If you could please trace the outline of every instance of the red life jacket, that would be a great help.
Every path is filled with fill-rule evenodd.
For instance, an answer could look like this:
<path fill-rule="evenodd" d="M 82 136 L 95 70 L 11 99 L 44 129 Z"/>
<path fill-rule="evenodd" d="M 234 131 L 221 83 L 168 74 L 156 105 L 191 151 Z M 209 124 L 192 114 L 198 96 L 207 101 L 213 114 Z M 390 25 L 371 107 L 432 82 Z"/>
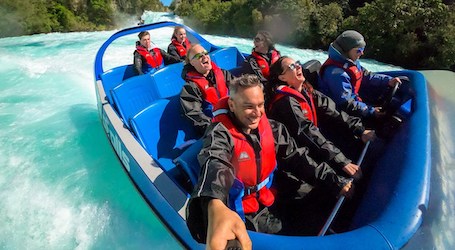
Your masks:
<path fill-rule="evenodd" d="M 349 63 L 342 63 L 334 60 L 330 58 L 328 58 L 321 67 L 320 70 L 320 75 L 322 76 L 325 69 L 329 66 L 335 66 L 344 69 L 347 74 L 348 74 L 350 78 L 350 82 L 355 94 L 360 98 L 358 94 L 358 93 L 360 89 L 363 76 L 363 71 L 358 69 L 358 68 L 355 64 Z"/>
<path fill-rule="evenodd" d="M 271 60 L 270 65 L 265 58 L 258 53 L 253 50 L 252 54 L 251 55 L 255 58 L 257 63 L 261 70 L 263 76 L 264 76 L 267 80 L 270 74 L 269 70 L 271 65 L 279 59 L 280 55 L 276 50 L 272 50 L 271 53 Z"/>
<path fill-rule="evenodd" d="M 218 101 L 222 97 L 228 96 L 228 88 L 222 71 L 212 60 L 212 71 L 214 72 L 216 85 L 211 84 L 203 75 L 196 71 L 191 71 L 186 74 L 186 79 L 195 82 L 198 87 L 202 92 L 204 100 L 208 102 L 214 106 Z"/>
<path fill-rule="evenodd" d="M 151 56 L 153 55 L 143 47 L 139 45 L 137 47 L 136 45 L 136 50 L 140 55 L 144 57 L 149 65 L 153 68 L 158 68 L 162 66 L 163 64 L 163 58 L 161 52 L 159 48 L 155 48 L 151 49 L 155 52 L 155 55 Z"/>
<path fill-rule="evenodd" d="M 304 114 L 310 121 L 312 121 L 315 126 L 317 126 L 317 118 L 316 107 L 315 107 L 312 95 L 308 95 L 309 99 L 309 101 L 305 98 L 303 94 L 296 90 L 285 85 L 282 85 L 277 88 L 276 93 L 269 106 L 269 110 L 271 110 L 273 104 L 280 99 L 285 96 L 291 96 L 297 99 Z"/>
<path fill-rule="evenodd" d="M 234 141 L 234 151 L 231 162 L 234 167 L 236 177 L 236 181 L 241 182 L 243 189 L 243 196 L 241 197 L 241 205 L 245 214 L 253 213 L 258 211 L 260 203 L 266 206 L 271 206 L 275 200 L 275 196 L 270 190 L 267 184 L 271 183 L 271 175 L 276 167 L 276 159 L 274 138 L 270 124 L 265 114 L 261 117 L 258 128 L 260 137 L 260 144 L 262 149 L 260 152 L 256 152 L 253 147 L 248 141 L 244 135 L 233 123 L 228 114 L 228 97 L 220 99 L 215 108 L 213 122 L 221 122 L 229 131 Z M 234 208 L 238 211 L 240 208 Z"/>
<path fill-rule="evenodd" d="M 180 57 L 182 57 L 186 56 L 187 51 L 191 46 L 191 44 L 187 38 L 185 38 L 184 42 L 183 40 L 183 44 L 178 42 L 177 39 L 173 38 L 172 37 L 171 43 L 175 46 Z"/>

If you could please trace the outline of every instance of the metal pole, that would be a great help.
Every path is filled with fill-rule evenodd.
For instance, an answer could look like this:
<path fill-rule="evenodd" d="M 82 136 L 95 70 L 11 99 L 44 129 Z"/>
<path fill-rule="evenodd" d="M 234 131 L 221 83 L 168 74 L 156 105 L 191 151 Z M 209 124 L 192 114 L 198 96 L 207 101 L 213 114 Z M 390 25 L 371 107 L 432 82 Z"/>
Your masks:
<path fill-rule="evenodd" d="M 344 195 L 339 198 L 332 211 L 326 222 L 323 227 L 320 231 L 318 235 L 318 236 L 322 236 L 326 233 L 333 221 L 337 213 L 345 199 L 345 197 Z M 365 146 L 358 160 L 357 164 L 360 168 L 360 166 L 362 163 L 367 150 L 370 144 L 370 141 L 368 141 Z M 350 181 L 353 181 L 352 177 L 351 179 L 350 177 Z"/>

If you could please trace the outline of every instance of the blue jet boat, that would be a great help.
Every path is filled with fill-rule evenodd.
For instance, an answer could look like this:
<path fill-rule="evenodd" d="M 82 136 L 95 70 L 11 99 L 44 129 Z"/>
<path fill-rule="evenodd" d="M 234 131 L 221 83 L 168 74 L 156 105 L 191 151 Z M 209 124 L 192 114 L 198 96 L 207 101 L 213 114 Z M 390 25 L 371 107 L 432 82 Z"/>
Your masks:
<path fill-rule="evenodd" d="M 205 245 L 198 243 L 192 238 L 185 222 L 186 209 L 195 175 L 190 170 L 196 168 L 194 160 L 184 159 L 182 154 L 197 138 L 191 126 L 180 114 L 179 93 L 185 81 L 180 77 L 184 62 L 169 65 L 151 74 L 135 75 L 132 64 L 107 69 L 103 67 L 103 57 L 108 47 L 119 38 L 148 30 L 153 36 L 156 29 L 183 26 L 191 42 L 200 44 L 209 52 L 212 59 L 220 67 L 229 70 L 235 75 L 240 74 L 241 66 L 246 55 L 242 53 L 235 47 L 222 47 L 212 44 L 190 28 L 178 23 L 170 22 L 159 22 L 120 30 L 107 39 L 97 52 L 94 68 L 94 75 L 99 114 L 106 134 L 122 164 L 137 188 L 162 222 L 184 247 L 190 249 L 203 249 Z M 403 70 L 384 72 L 393 76 L 407 76 L 416 93 L 408 107 L 409 116 L 405 122 L 387 143 L 385 151 L 379 156 L 376 162 L 379 167 L 373 168 L 368 184 L 351 220 L 349 230 L 324 236 L 295 236 L 273 235 L 249 232 L 255 249 L 398 249 L 403 247 L 416 232 L 421 224 L 428 204 L 430 183 L 430 126 L 428 93 L 426 80 L 422 74 L 416 71 Z M 181 163 L 194 166 L 182 168 Z"/>

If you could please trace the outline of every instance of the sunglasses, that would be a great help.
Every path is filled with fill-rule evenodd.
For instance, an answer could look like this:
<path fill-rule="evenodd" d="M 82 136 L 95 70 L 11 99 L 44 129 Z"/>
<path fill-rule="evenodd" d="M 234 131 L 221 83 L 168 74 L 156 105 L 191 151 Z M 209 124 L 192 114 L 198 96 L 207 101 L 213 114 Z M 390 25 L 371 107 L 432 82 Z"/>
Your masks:
<path fill-rule="evenodd" d="M 254 40 L 256 42 L 260 42 L 265 40 L 258 37 L 255 37 Z"/>
<path fill-rule="evenodd" d="M 357 49 L 357 54 L 362 54 L 364 52 L 365 48 L 366 47 L 361 47 Z"/>
<path fill-rule="evenodd" d="M 207 56 L 208 54 L 209 53 L 205 50 L 201 52 L 194 55 L 191 60 L 195 59 L 200 60 L 203 56 Z"/>
<path fill-rule="evenodd" d="M 297 61 L 293 63 L 288 65 L 286 69 L 282 72 L 282 74 L 286 73 L 287 69 L 289 69 L 293 71 L 298 67 L 301 67 L 302 65 L 300 61 Z"/>

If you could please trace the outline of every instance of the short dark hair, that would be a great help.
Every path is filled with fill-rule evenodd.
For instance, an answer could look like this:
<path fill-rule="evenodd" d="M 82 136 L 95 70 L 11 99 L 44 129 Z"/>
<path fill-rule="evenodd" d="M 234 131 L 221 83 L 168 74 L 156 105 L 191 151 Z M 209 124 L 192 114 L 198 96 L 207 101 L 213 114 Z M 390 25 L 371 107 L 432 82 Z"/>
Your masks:
<path fill-rule="evenodd" d="M 244 89 L 258 86 L 262 89 L 264 88 L 263 85 L 257 76 L 252 74 L 244 74 L 239 77 L 235 78 L 230 82 L 229 89 L 229 94 L 231 98 L 235 96 L 239 90 L 240 89 Z"/>
<path fill-rule="evenodd" d="M 147 31 L 141 31 L 138 35 L 139 39 L 143 39 L 141 38 L 146 35 L 150 35 L 151 34 Z"/>

